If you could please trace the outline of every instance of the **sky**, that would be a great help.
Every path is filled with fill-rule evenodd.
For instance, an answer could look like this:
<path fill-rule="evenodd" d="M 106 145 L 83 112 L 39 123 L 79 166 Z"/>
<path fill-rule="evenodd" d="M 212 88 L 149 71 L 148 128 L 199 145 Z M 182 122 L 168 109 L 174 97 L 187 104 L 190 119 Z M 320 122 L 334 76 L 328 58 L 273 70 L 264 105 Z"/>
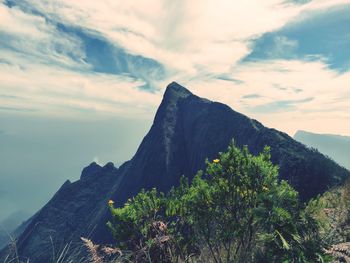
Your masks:
<path fill-rule="evenodd" d="M 94 159 L 102 163 L 113 161 L 118 165 L 132 156 L 150 126 L 167 84 L 174 81 L 185 86 L 197 95 L 227 104 L 235 110 L 261 121 L 264 125 L 281 130 L 292 136 L 298 130 L 335 134 L 350 135 L 350 0 L 247 0 L 243 1 L 221 0 L 193 0 L 189 1 L 151 0 L 126 1 L 114 0 L 87 1 L 83 0 L 0 0 L 0 204 L 4 212 L 0 212 L 0 220 L 18 210 L 34 211 L 41 207 L 66 179 L 78 180 L 82 168 Z"/>

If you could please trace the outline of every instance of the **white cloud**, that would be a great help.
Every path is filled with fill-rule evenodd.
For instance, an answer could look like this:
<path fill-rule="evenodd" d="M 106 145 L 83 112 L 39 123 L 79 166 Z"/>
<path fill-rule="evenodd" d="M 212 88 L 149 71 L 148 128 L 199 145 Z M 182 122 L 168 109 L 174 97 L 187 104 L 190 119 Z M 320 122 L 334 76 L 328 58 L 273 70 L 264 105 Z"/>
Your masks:
<path fill-rule="evenodd" d="M 315 0 L 303 5 L 285 4 L 285 0 L 269 0 L 263 1 L 249 0 L 237 2 L 228 0 L 190 1 L 150 0 L 134 1 L 106 0 L 102 1 L 64 0 L 57 1 L 27 0 L 18 3 L 26 6 L 31 5 L 54 21 L 93 32 L 104 37 L 114 44 L 133 54 L 152 58 L 162 63 L 171 72 L 167 78 L 156 83 L 159 87 L 165 87 L 169 81 L 176 80 L 187 85 L 200 95 L 226 103 L 236 109 L 261 120 L 271 126 L 293 133 L 295 129 L 309 129 L 304 120 L 308 120 L 314 131 L 336 127 L 334 132 L 350 133 L 350 130 L 339 123 L 349 119 L 347 106 L 350 102 L 346 84 L 349 83 L 349 73 L 339 75 L 329 69 L 322 59 L 314 62 L 296 61 L 271 61 L 240 64 L 236 63 L 250 52 L 250 40 L 270 31 L 283 27 L 287 23 L 306 16 L 316 10 L 324 10 L 335 5 L 350 3 L 350 0 Z M 125 75 L 118 76 L 91 72 L 91 66 L 83 61 L 85 55 L 81 40 L 59 31 L 42 17 L 26 13 L 17 7 L 10 8 L 0 3 L 0 34 L 10 36 L 8 45 L 16 50 L 0 50 L 0 58 L 9 64 L 0 64 L 1 94 L 17 95 L 21 100 L 0 97 L 2 107 L 32 109 L 45 114 L 70 116 L 83 115 L 82 110 L 102 114 L 115 114 L 128 117 L 151 116 L 161 99 L 161 93 L 152 94 L 141 91 L 136 88 L 142 84 L 142 80 L 136 80 Z M 257 106 L 283 100 L 302 100 L 306 98 L 314 98 L 311 102 L 296 104 L 296 110 L 284 113 L 262 114 L 249 110 Z M 298 43 L 287 38 L 278 38 L 274 52 L 283 52 L 297 47 Z M 222 74 L 242 82 L 219 80 L 217 76 Z M 258 94 L 256 98 L 242 99 L 243 95 Z M 322 120 L 327 120 L 332 126 L 322 125 Z"/>
<path fill-rule="evenodd" d="M 16 7 L 10 8 L 0 3 L 0 35 L 2 40 L 1 59 L 9 63 L 24 66 L 21 62 L 26 59 L 29 65 L 34 59 L 35 63 L 39 62 L 45 64 L 55 63 L 63 66 L 70 67 L 89 68 L 83 61 L 85 56 L 82 48 L 82 44 L 80 40 L 56 29 L 56 27 L 46 22 L 43 17 L 25 13 L 20 9 Z M 21 55 L 21 61 L 17 60 Z"/>
<path fill-rule="evenodd" d="M 118 0 L 90 1 L 79 0 L 73 1 L 67 0 L 55 1 L 27 0 L 28 3 L 54 20 L 67 24 L 93 30 L 102 34 L 113 43 L 120 45 L 131 53 L 152 58 L 164 64 L 177 72 L 185 71 L 192 75 L 198 74 L 202 71 L 221 72 L 228 69 L 243 57 L 249 53 L 249 40 L 262 34 L 279 28 L 299 15 L 308 12 L 350 2 L 350 0 L 316 0 L 304 5 L 286 4 L 284 0 L 267 0 L 263 1 L 247 0 L 238 2 L 229 0 L 211 0 L 207 1 L 195 0 L 191 1 L 145 0 L 135 2 Z"/>
<path fill-rule="evenodd" d="M 45 32 L 45 23 L 44 18 L 27 14 L 17 8 L 9 8 L 3 4 L 0 7 L 0 28 L 1 32 L 5 32 L 9 34 L 20 34 L 26 37 L 33 37 L 42 38 L 46 35 L 41 31 L 44 30 Z"/>
<path fill-rule="evenodd" d="M 42 17 L 26 13 L 18 7 L 10 8 L 0 3 L 0 36 L 2 40 L 6 40 L 6 44 L 0 46 L 0 79 L 1 83 L 0 92 L 0 100 L 1 110 L 25 113 L 64 117 L 83 117 L 88 112 L 102 116 L 117 115 L 121 117 L 138 118 L 152 115 L 161 96 L 139 90 L 138 87 L 144 84 L 143 80 L 134 79 L 127 75 L 112 75 L 93 72 L 90 65 L 86 64 L 83 60 L 85 56 L 81 40 L 58 30 L 55 26 L 49 23 Z"/>
<path fill-rule="evenodd" d="M 15 65 L 0 64 L 1 80 L 1 90 L 0 94 L 13 96 L 16 98 L 9 98 L 5 96 L 0 97 L 0 105 L 9 109 L 34 111 L 38 114 L 42 114 L 50 116 L 73 117 L 83 117 L 86 115 L 95 114 L 99 116 L 116 116 L 132 118 L 137 118 L 151 115 L 159 102 L 160 96 L 147 92 L 138 90 L 138 86 L 145 84 L 140 80 L 136 80 L 125 75 L 118 76 L 99 73 L 75 72 L 55 66 L 46 66 L 38 64 L 31 64 L 30 67 L 19 67 Z"/>
<path fill-rule="evenodd" d="M 112 42 L 120 45 L 131 53 L 143 55 L 155 59 L 176 70 L 188 71 L 191 75 L 198 72 L 198 66 L 203 70 L 213 71 L 217 72 L 228 68 L 249 52 L 246 42 L 249 38 L 281 26 L 292 17 L 296 15 L 299 9 L 295 6 L 287 7 L 281 4 L 282 0 L 269 0 L 257 3 L 253 0 L 243 1 L 239 3 L 232 1 L 167 1 L 158 0 L 133 2 L 109 0 L 96 2 L 90 1 L 46 1 L 32 0 L 28 2 L 53 19 L 69 24 L 95 30 L 101 33 Z"/>

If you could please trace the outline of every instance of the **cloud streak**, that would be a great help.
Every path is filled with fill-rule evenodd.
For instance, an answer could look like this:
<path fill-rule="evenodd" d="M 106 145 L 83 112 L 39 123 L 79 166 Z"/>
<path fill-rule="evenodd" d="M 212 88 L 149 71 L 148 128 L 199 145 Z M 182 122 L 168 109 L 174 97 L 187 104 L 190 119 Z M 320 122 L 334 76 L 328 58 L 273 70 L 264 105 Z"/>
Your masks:
<path fill-rule="evenodd" d="M 298 1 L 269 0 L 261 2 L 250 0 L 238 3 L 233 1 L 176 1 L 158 0 L 131 2 L 106 0 L 97 2 L 73 1 L 8 0 L 0 2 L 0 47 L 1 91 L 0 102 L 5 109 L 34 109 L 36 114 L 74 116 L 81 117 L 86 114 L 127 116 L 131 118 L 143 116 L 150 118 L 161 98 L 162 91 L 168 82 L 176 80 L 190 87 L 200 95 L 222 101 L 239 110 L 264 120 L 264 106 L 273 115 L 294 112 L 299 120 L 302 112 L 326 117 L 335 112 L 342 118 L 348 118 L 345 108 L 349 102 L 345 85 L 350 78 L 346 69 L 342 74 L 329 68 L 329 58 L 315 49 L 302 53 L 298 52 L 305 45 L 304 40 L 283 32 L 305 27 L 306 21 L 322 24 L 322 15 L 328 18 L 326 10 L 335 10 L 350 3 L 350 0 L 330 0 Z M 275 127 L 280 119 L 266 121 Z M 278 127 L 289 132 L 293 130 L 286 125 Z M 289 127 L 297 124 L 296 120 L 289 123 Z M 265 46 L 258 44 L 267 39 Z"/>
<path fill-rule="evenodd" d="M 125 116 L 135 117 L 140 116 L 144 116 L 152 112 L 159 100 L 159 96 L 145 91 L 140 91 L 138 87 L 146 84 L 140 80 L 136 80 L 128 76 L 98 73 L 75 72 L 56 67 L 50 66 L 44 67 L 41 65 L 32 64 L 30 68 L 19 68 L 15 66 L 4 65 L 0 65 L 2 80 L 1 88 L 3 95 L 0 100 L 3 109 L 25 109 L 30 108 L 39 114 L 71 116 L 72 111 L 78 117 L 82 117 L 86 111 L 98 114 Z M 8 99 L 9 95 L 16 98 Z M 12 78 L 15 74 L 16 78 Z"/>

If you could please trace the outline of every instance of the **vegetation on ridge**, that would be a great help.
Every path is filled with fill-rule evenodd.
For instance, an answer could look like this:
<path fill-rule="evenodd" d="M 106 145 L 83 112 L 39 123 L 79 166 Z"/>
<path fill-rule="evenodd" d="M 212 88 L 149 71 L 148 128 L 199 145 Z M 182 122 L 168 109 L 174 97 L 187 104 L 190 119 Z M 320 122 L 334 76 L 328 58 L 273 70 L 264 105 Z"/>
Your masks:
<path fill-rule="evenodd" d="M 287 182 L 278 180 L 278 167 L 271 163 L 269 147 L 265 147 L 264 151 L 256 157 L 250 154 L 246 146 L 241 150 L 232 143 L 228 148 L 227 152 L 222 153 L 212 162 L 206 161 L 206 170 L 198 172 L 190 184 L 186 178 L 181 179 L 180 186 L 172 188 L 168 193 L 160 193 L 155 189 L 148 191 L 143 190 L 120 208 L 115 208 L 112 202 L 109 204 L 113 219 L 108 225 L 117 241 L 116 246 L 125 252 L 125 262 L 213 262 L 217 263 L 230 262 L 325 262 L 327 258 L 323 253 L 321 238 L 319 234 L 319 224 L 301 205 L 298 200 L 298 194 Z"/>
<path fill-rule="evenodd" d="M 120 207 L 115 207 L 113 199 L 107 202 L 113 217 L 108 225 L 117 242 L 111 246 L 96 245 L 91 240 L 82 238 L 82 243 L 90 254 L 88 256 L 78 249 L 76 253 L 68 253 L 70 242 L 63 249 L 56 254 L 53 246 L 52 263 L 79 262 L 83 263 L 162 262 L 166 263 L 179 262 L 200 262 L 227 263 L 231 262 L 260 263 L 277 263 L 350 262 L 350 181 L 311 200 L 306 205 L 300 202 L 297 192 L 285 181 L 278 181 L 278 167 L 272 164 L 269 147 L 265 147 L 264 151 L 256 156 L 252 155 L 246 146 L 240 149 L 232 143 L 224 153 L 219 153 L 218 157 L 210 162 L 206 160 L 206 170 L 198 172 L 190 183 L 187 178 L 182 177 L 178 186 L 165 193 L 152 189 L 148 191 L 143 190 Z M 16 262 L 20 263 L 25 262 L 18 255 L 15 240 L 10 248 L 15 250 L 5 258 L 4 263 Z"/>

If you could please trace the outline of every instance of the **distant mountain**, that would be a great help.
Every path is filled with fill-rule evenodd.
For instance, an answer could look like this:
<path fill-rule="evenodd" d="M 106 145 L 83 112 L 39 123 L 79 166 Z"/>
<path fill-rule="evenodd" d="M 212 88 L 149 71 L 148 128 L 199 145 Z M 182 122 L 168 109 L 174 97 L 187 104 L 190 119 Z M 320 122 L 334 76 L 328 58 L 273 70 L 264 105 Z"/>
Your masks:
<path fill-rule="evenodd" d="M 0 249 L 4 247 L 8 243 L 10 239 L 10 235 L 15 238 L 18 234 L 18 230 L 23 223 L 30 217 L 29 213 L 25 211 L 16 211 L 10 215 L 0 222 Z M 17 233 L 16 231 L 17 228 Z"/>
<path fill-rule="evenodd" d="M 322 153 L 327 155 L 343 166 L 350 170 L 350 137 L 337 135 L 327 134 L 318 134 L 305 131 L 297 131 L 295 135 L 294 134 L 294 139 L 301 142 L 306 145 L 310 147 L 316 148 Z"/>
<path fill-rule="evenodd" d="M 20 224 L 26 220 L 31 216 L 30 213 L 29 213 L 25 211 L 19 210 L 14 212 L 8 216 L 3 220 L 0 223 L 1 228 L 4 228 L 6 231 L 11 232 L 15 230 Z"/>
<path fill-rule="evenodd" d="M 81 236 L 89 237 L 98 243 L 111 242 L 111 237 L 105 225 L 109 217 L 109 211 L 107 205 L 108 199 L 113 199 L 116 206 L 121 206 L 129 198 L 133 196 L 143 188 L 149 189 L 155 187 L 162 191 L 168 190 L 174 185 L 178 185 L 180 176 L 184 175 L 192 178 L 198 170 L 204 168 L 205 158 L 214 159 L 219 152 L 225 150 L 233 137 L 238 146 L 248 145 L 250 151 L 256 154 L 263 150 L 265 145 L 271 145 L 272 161 L 280 166 L 280 178 L 288 180 L 300 193 L 300 199 L 306 200 L 326 191 L 329 187 L 339 184 L 350 175 L 348 171 L 316 151 L 309 149 L 286 134 L 273 129 L 267 128 L 257 121 L 249 118 L 233 110 L 226 105 L 197 97 L 185 88 L 173 82 L 167 88 L 150 130 L 143 140 L 134 157 L 117 169 L 111 162 L 102 167 L 95 163 L 91 164 L 82 171 L 80 180 L 72 183 L 68 181 L 64 184 L 47 204 L 35 215 L 23 233 L 19 236 L 17 247 L 22 259 L 30 258 L 30 262 L 43 263 L 52 262 L 52 246 L 54 246 L 56 255 L 69 246 L 67 254 L 72 256 L 76 253 L 83 253 L 79 240 Z M 2 257 L 7 254 L 9 250 L 3 250 Z"/>

